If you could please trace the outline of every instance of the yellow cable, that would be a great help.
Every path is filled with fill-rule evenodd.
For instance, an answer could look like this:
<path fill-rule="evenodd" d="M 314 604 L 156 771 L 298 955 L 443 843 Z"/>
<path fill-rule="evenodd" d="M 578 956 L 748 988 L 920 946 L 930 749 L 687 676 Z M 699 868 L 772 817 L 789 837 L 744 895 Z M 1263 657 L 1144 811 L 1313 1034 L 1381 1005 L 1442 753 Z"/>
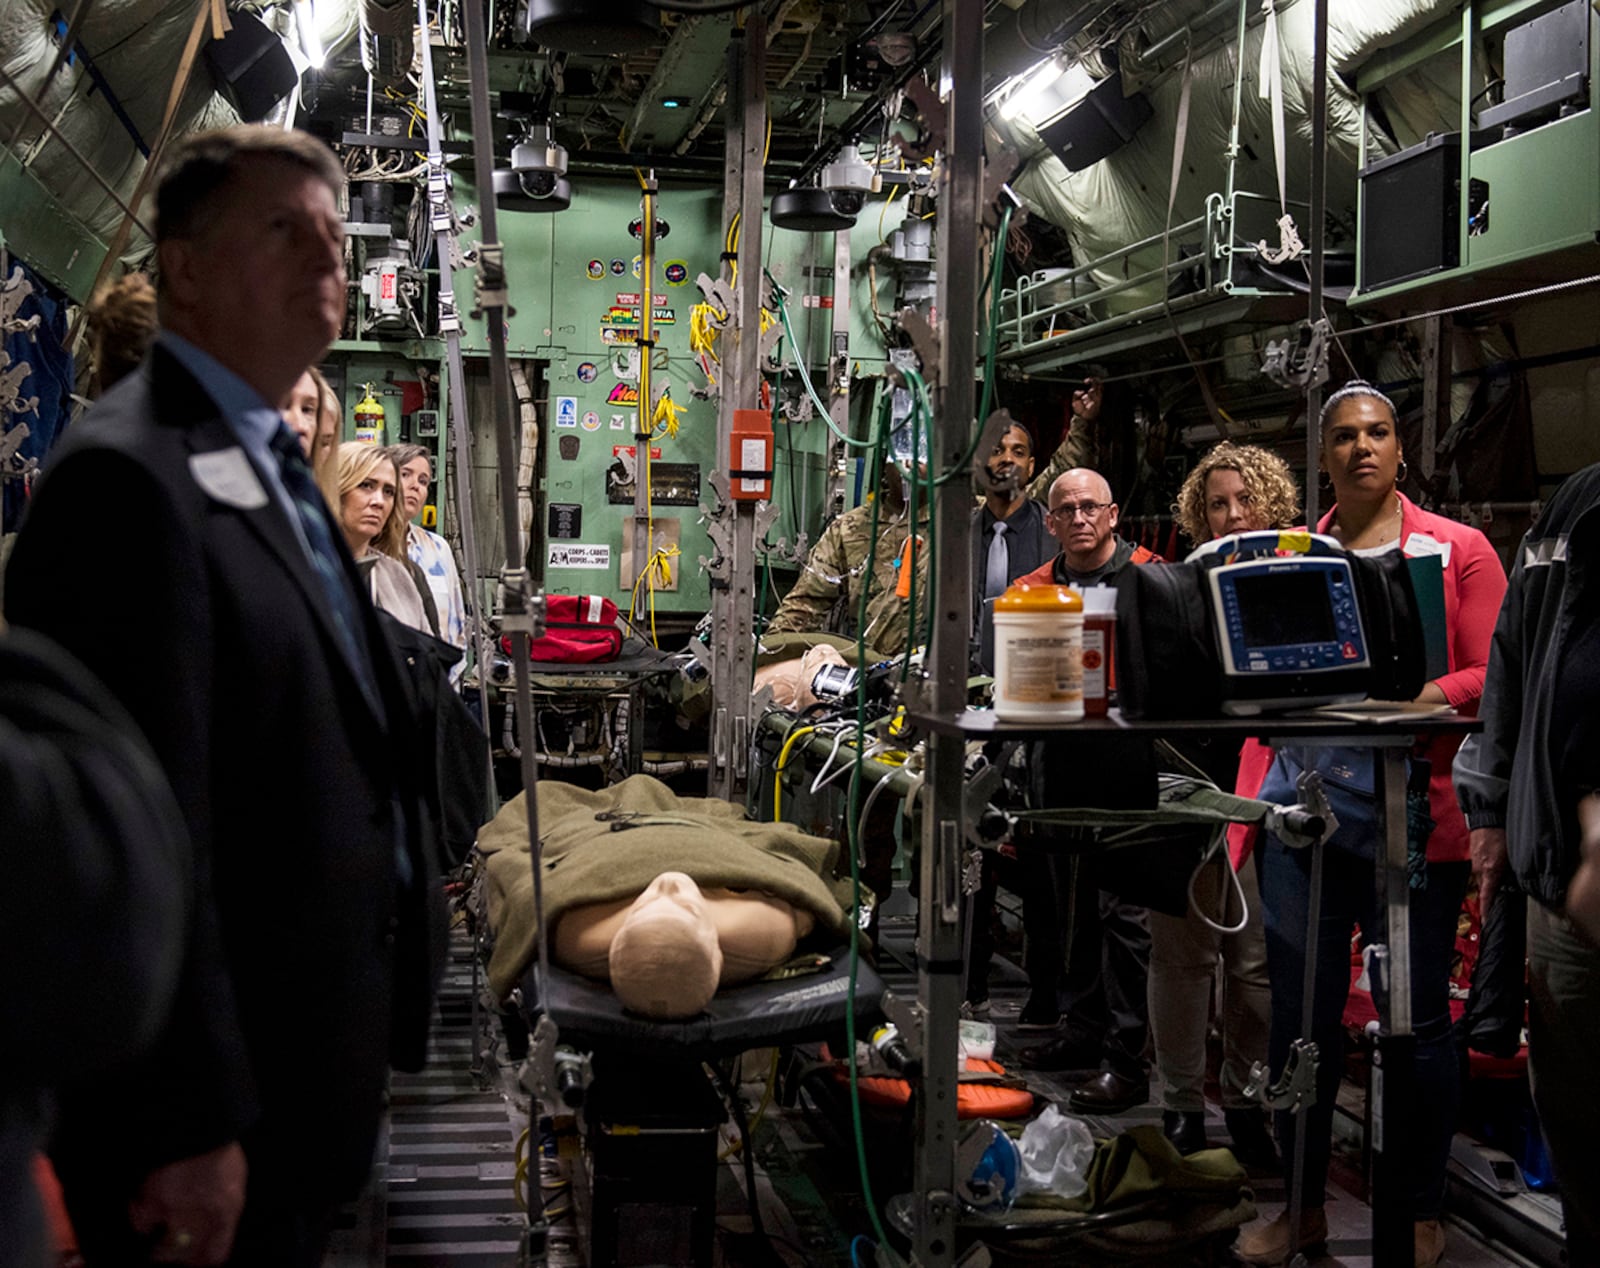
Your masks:
<path fill-rule="evenodd" d="M 884 220 L 889 204 L 893 202 L 895 196 L 898 192 L 900 186 L 896 185 L 891 187 L 891 192 L 888 198 L 884 202 L 880 211 L 880 245 L 886 244 L 886 236 L 884 228 Z"/>
<path fill-rule="evenodd" d="M 802 736 L 816 730 L 815 726 L 807 725 L 792 729 L 786 737 L 774 769 L 774 795 L 773 822 L 780 822 L 781 788 L 781 777 L 794 742 Z"/>
<path fill-rule="evenodd" d="M 770 146 L 772 135 L 773 122 L 770 113 L 767 120 L 765 139 L 762 160 L 762 168 L 766 166 L 770 152 Z"/>

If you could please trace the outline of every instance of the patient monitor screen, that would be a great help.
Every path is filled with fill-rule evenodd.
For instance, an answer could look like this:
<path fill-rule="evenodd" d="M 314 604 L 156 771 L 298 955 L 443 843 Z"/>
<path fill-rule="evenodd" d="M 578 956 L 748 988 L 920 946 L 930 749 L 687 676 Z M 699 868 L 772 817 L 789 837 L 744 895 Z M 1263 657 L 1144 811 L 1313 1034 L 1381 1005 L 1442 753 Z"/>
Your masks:
<path fill-rule="evenodd" d="M 1336 630 L 1326 575 L 1321 570 L 1237 577 L 1234 584 L 1246 647 L 1276 647 L 1328 643 L 1335 640 Z"/>

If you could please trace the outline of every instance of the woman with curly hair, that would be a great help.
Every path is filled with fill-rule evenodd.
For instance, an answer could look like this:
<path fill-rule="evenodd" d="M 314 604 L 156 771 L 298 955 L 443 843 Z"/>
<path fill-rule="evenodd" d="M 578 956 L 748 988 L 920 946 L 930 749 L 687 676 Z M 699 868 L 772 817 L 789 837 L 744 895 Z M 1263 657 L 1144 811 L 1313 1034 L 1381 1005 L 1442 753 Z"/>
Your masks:
<path fill-rule="evenodd" d="M 1197 546 L 1218 537 L 1253 529 L 1290 527 L 1300 515 L 1299 491 L 1288 465 L 1274 453 L 1253 445 L 1241 445 L 1225 441 L 1211 449 L 1185 479 L 1173 508 L 1178 527 Z"/>
<path fill-rule="evenodd" d="M 1246 1162 L 1269 1168 L 1277 1161 L 1262 1107 L 1242 1095 L 1252 1065 L 1267 1058 L 1271 1008 L 1265 941 L 1254 862 L 1248 860 L 1237 875 L 1245 906 L 1242 913 L 1225 862 L 1208 862 L 1194 880 L 1192 905 L 1182 917 L 1150 912 L 1152 947 L 1149 977 L 1149 1006 L 1157 1072 L 1162 1083 L 1163 1130 L 1182 1154 L 1206 1148 L 1204 1085 L 1212 987 L 1219 957 L 1223 966 L 1219 1018 L 1223 1041 L 1220 1100 L 1235 1153 Z M 1208 452 L 1186 478 L 1173 509 L 1180 528 L 1197 545 L 1231 533 L 1293 526 L 1299 515 L 1298 491 L 1289 468 L 1278 456 L 1259 447 L 1223 442 Z M 1221 788 L 1232 789 L 1237 769 L 1236 746 L 1202 745 L 1183 749 Z"/>
<path fill-rule="evenodd" d="M 156 295 L 149 278 L 141 273 L 129 273 L 116 281 L 102 286 L 91 299 L 85 312 L 89 336 L 90 358 L 93 369 L 91 392 L 96 397 L 136 369 L 148 351 L 159 330 Z"/>

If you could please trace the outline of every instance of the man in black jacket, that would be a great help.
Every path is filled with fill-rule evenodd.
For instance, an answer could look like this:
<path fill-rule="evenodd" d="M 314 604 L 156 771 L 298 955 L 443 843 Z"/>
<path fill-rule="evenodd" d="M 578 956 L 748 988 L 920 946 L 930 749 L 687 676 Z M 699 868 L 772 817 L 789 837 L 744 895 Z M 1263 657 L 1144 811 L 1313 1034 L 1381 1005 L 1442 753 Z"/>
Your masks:
<path fill-rule="evenodd" d="M 188 849 L 181 817 L 159 767 L 126 715 L 81 666 L 40 636 L 20 631 L 0 637 L 0 800 L 6 823 L 0 835 L 0 1051 L 0 1265 L 33 1268 L 52 1262 L 30 1172 L 35 1150 L 42 1146 L 54 1087 L 104 1074 L 152 1042 L 168 1012 L 178 977 L 185 925 Z"/>
<path fill-rule="evenodd" d="M 1600 581 L 1600 464 L 1569 477 L 1522 541 L 1493 637 L 1480 710 L 1484 731 L 1464 741 L 1454 763 L 1454 786 L 1469 828 L 1486 929 L 1494 903 L 1527 901 L 1530 1080 L 1563 1199 L 1570 1263 L 1600 1264 L 1600 1169 L 1594 1146 L 1600 1135 L 1600 1102 L 1593 1090 L 1594 1053 L 1600 1052 L 1600 946 L 1595 943 L 1597 876 L 1600 863 Z M 1511 969 L 1521 967 L 1516 947 L 1501 948 Z"/>
<path fill-rule="evenodd" d="M 85 661 L 136 719 L 170 779 L 193 843 L 193 924 L 173 1010 L 151 1053 L 108 1078 L 64 1090 L 53 1154 L 89 1263 L 234 1263 L 289 1268 L 320 1263 L 333 1213 L 368 1176 L 389 1065 L 420 1066 L 444 925 L 435 871 L 412 790 L 416 724 L 393 657 L 334 522 L 277 407 L 338 332 L 345 312 L 338 161 L 306 133 L 243 127 L 184 138 L 165 165 L 156 194 L 162 336 L 142 368 L 106 394 L 51 457 L 10 560 L 5 600 L 11 621 L 47 632 Z"/>

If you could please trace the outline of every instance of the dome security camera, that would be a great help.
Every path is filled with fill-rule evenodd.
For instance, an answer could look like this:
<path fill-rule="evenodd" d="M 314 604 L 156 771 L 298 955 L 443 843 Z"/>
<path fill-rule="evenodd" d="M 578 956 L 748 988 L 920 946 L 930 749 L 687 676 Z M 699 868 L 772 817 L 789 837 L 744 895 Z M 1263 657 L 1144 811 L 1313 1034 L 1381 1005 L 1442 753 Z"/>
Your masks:
<path fill-rule="evenodd" d="M 860 213 L 867 194 L 873 191 L 876 180 L 876 171 L 862 158 L 856 145 L 852 143 L 842 147 L 832 162 L 822 169 L 819 181 L 820 188 L 829 192 L 835 209 L 842 215 L 854 217 Z"/>

